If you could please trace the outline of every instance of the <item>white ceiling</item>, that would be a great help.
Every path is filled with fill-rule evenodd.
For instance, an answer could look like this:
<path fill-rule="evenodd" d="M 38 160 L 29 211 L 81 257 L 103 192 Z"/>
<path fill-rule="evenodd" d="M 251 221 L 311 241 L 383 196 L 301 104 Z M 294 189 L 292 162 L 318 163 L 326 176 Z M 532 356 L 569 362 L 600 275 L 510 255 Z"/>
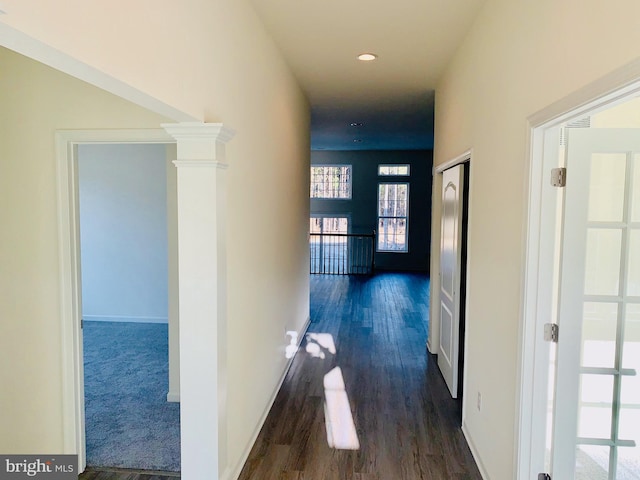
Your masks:
<path fill-rule="evenodd" d="M 250 0 L 281 50 L 308 97 L 312 108 L 312 149 L 398 149 L 431 148 L 433 141 L 433 108 L 435 83 L 467 32 L 484 0 Z M 374 62 L 360 62 L 355 57 L 362 52 L 373 52 L 380 57 Z M 363 127 L 351 127 L 350 122 L 363 122 Z M 353 139 L 362 139 L 358 144 Z"/>

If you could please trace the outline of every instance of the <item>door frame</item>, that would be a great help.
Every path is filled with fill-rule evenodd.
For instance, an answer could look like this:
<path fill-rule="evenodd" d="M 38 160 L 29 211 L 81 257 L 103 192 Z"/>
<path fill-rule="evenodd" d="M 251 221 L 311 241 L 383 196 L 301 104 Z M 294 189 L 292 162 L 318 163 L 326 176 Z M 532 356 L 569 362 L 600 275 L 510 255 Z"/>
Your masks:
<path fill-rule="evenodd" d="M 431 354 L 439 355 L 440 329 L 440 248 L 441 226 L 441 215 L 432 215 L 432 244 L 438 247 L 431 249 L 431 272 L 438 272 L 438 275 L 431 275 L 430 284 L 429 330 L 426 347 Z M 469 149 L 460 155 L 433 167 L 432 202 L 432 212 L 441 212 L 442 206 L 442 173 L 446 170 L 455 166 L 468 163 L 469 172 L 468 185 L 468 196 L 467 227 L 471 224 L 472 212 L 473 177 L 471 168 L 472 162 L 473 150 Z M 460 313 L 468 320 L 468 311 L 469 285 L 465 278 L 461 278 L 461 282 L 466 282 L 467 286 L 464 305 L 460 305 Z M 467 438 L 465 423 L 466 413 L 465 402 L 462 402 L 462 430 Z M 461 381 L 463 386 L 462 391 L 466 391 L 467 381 L 467 369 L 463 364 L 463 373 Z M 463 352 L 463 358 L 468 358 L 466 334 L 463 343 L 460 347 Z M 467 250 L 465 270 L 467 278 L 469 274 L 470 259 L 469 248 Z M 468 229 L 467 246 L 471 244 L 471 235 Z M 433 240 L 437 238 L 437 246 Z"/>
<path fill-rule="evenodd" d="M 439 293 L 439 312 L 440 336 L 438 340 L 439 352 L 437 363 L 452 398 L 459 399 L 458 391 L 461 382 L 460 369 L 464 367 L 460 363 L 460 356 L 464 346 L 460 344 L 461 335 L 464 330 L 461 323 L 464 319 L 463 296 L 463 288 L 466 284 L 463 278 L 465 270 L 462 263 L 466 256 L 463 239 L 466 228 L 465 221 L 465 210 L 466 169 L 465 164 L 459 164 L 442 171 L 441 208 L 440 261 L 439 279 L 441 287 Z M 453 211 L 447 213 L 446 200 L 450 193 L 454 194 Z M 447 274 L 451 276 L 452 283 L 448 285 L 443 285 L 443 267 Z M 448 265 L 443 262 L 444 253 L 453 253 L 452 263 Z M 443 233 L 447 222 L 453 231 Z M 442 323 L 446 315 L 448 319 L 444 328 Z M 453 235 L 448 239 L 448 233 Z"/>
<path fill-rule="evenodd" d="M 519 329 L 519 359 L 517 377 L 517 402 L 515 479 L 528 480 L 545 471 L 545 435 L 547 391 L 549 366 L 548 349 L 544 349 L 543 334 L 544 324 L 550 321 L 543 313 L 550 297 L 538 287 L 548 278 L 553 267 L 553 253 L 548 247 L 548 235 L 556 230 L 549 231 L 552 205 L 547 205 L 543 200 L 542 190 L 549 182 L 549 164 L 545 162 L 545 133 L 557 128 L 562 124 L 603 110 L 640 94 L 640 59 L 618 69 L 534 114 L 527 119 L 528 139 L 528 153 L 525 168 L 525 222 L 521 300 L 521 315 Z"/>
<path fill-rule="evenodd" d="M 176 140 L 163 129 L 115 129 L 113 130 L 60 130 L 55 133 L 57 177 L 57 212 L 59 243 L 60 298 L 62 377 L 62 388 L 63 410 L 62 414 L 63 446 L 65 453 L 78 453 L 79 472 L 85 471 L 86 466 L 85 408 L 84 410 L 84 377 L 81 321 L 82 317 L 81 304 L 80 235 L 78 181 L 78 164 L 77 145 L 82 144 L 136 143 L 151 144 L 175 144 Z"/>

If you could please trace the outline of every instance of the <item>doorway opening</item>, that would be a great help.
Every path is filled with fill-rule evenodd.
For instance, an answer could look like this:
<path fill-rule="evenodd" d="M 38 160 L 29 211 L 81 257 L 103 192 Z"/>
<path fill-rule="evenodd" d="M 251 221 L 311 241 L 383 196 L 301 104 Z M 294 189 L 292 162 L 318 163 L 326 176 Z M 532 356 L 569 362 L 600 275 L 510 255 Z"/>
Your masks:
<path fill-rule="evenodd" d="M 169 387 L 169 301 L 168 271 L 170 229 L 169 212 L 171 157 L 165 144 L 114 144 L 82 144 L 77 147 L 79 217 L 82 283 L 81 281 L 86 453 L 88 466 L 170 471 L 180 471 L 180 439 L 179 404 L 167 402 Z"/>
<path fill-rule="evenodd" d="M 430 329 L 428 348 L 432 353 L 437 352 L 437 362 L 452 398 L 457 399 L 459 422 L 463 424 L 464 417 L 462 397 L 465 383 L 465 369 L 464 365 L 465 353 L 466 305 L 468 228 L 470 208 L 471 152 L 465 154 L 434 169 L 434 199 L 437 191 L 440 199 L 442 212 L 440 226 L 440 265 L 438 278 L 432 281 L 432 303 Z"/>
<path fill-rule="evenodd" d="M 468 230 L 469 208 L 469 191 L 470 169 L 470 162 L 466 162 L 462 164 L 463 168 L 463 193 L 462 198 L 463 202 L 461 242 L 461 260 L 460 297 L 459 344 L 464 347 L 459 348 L 458 361 L 458 396 L 457 400 L 458 410 L 458 418 L 461 425 L 462 423 L 462 410 L 464 390 L 465 341 L 466 335 L 466 314 L 467 270 Z"/>
<path fill-rule="evenodd" d="M 593 99 L 593 86 L 585 93 L 586 99 L 572 98 L 573 108 L 565 102 L 551 107 L 532 119 L 532 158 L 529 197 L 529 222 L 522 343 L 520 433 L 518 478 L 533 478 L 542 472 L 557 478 L 588 480 L 637 480 L 640 469 L 640 295 L 639 251 L 640 247 L 640 81 L 636 80 L 624 86 L 617 85 L 617 75 L 596 86 L 603 94 Z"/>
<path fill-rule="evenodd" d="M 160 161 L 165 162 L 170 157 L 175 158 L 175 141 L 163 130 L 88 130 L 84 131 L 60 131 L 56 133 L 58 173 L 58 212 L 61 252 L 60 262 L 63 291 L 61 298 L 64 321 L 62 325 L 63 349 L 63 403 L 64 407 L 63 418 L 65 451 L 78 453 L 78 472 L 84 471 L 87 464 L 87 439 L 85 425 L 90 426 L 92 419 L 86 422 L 83 335 L 83 315 L 81 261 L 79 150 L 85 145 L 108 144 L 167 144 L 166 153 Z M 168 323 L 164 328 L 168 335 L 169 367 L 169 392 L 164 388 L 162 401 L 179 399 L 179 365 L 177 303 L 177 254 L 173 257 L 175 246 L 171 242 L 173 226 L 177 218 L 167 213 L 168 232 L 168 271 L 169 285 L 167 297 L 169 302 Z M 116 401 L 123 397 L 130 401 L 131 392 L 103 391 L 108 401 Z M 155 412 L 145 412 L 151 423 L 156 416 Z M 114 431 L 127 426 L 116 424 L 118 419 L 114 418 Z M 132 288 L 131 296 L 141 293 L 142 288 Z M 127 279 L 116 276 L 115 281 L 126 283 Z M 92 321 L 91 324 L 104 326 L 107 322 Z M 95 371 L 103 370 L 109 365 L 99 365 Z M 144 246 L 129 245 L 133 251 Z M 114 229 L 125 228 L 125 225 L 113 225 Z M 131 467 L 149 467 L 143 463 Z M 167 185 L 176 185 L 167 178 Z M 166 194 L 167 212 L 170 203 Z M 174 173 L 172 169 L 167 169 L 167 173 Z M 177 444 L 180 436 L 178 427 Z M 149 445 L 151 451 L 155 446 Z M 151 326 L 152 322 L 143 325 Z"/>

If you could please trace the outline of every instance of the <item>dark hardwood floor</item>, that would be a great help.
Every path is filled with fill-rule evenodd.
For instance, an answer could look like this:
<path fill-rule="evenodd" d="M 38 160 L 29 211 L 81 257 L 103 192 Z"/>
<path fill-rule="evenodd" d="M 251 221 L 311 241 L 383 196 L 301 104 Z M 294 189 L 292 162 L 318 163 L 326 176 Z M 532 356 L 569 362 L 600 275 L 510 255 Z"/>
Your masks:
<path fill-rule="evenodd" d="M 451 399 L 436 364 L 426 351 L 428 304 L 428 277 L 421 275 L 405 274 L 381 274 L 373 277 L 311 276 L 311 325 L 308 332 L 331 334 L 337 351 L 333 355 L 325 342 L 312 341 L 309 354 L 304 340 L 238 480 L 482 480 L 461 432 L 459 403 Z M 323 381 L 325 374 L 337 366 L 341 369 L 360 446 L 358 450 L 339 450 L 328 447 L 324 409 L 325 395 Z M 85 480 L 175 480 L 175 476 L 164 476 L 150 472 L 110 472 L 88 471 L 78 478 Z"/>
<path fill-rule="evenodd" d="M 335 355 L 314 341 L 315 355 L 305 351 L 305 340 L 278 395 L 240 476 L 240 480 L 401 480 L 425 479 L 432 480 L 481 480 L 480 475 L 461 432 L 459 403 L 451 399 L 436 364 L 426 351 L 428 304 L 428 277 L 410 274 L 382 274 L 372 277 L 311 276 L 311 333 L 329 333 L 337 346 Z M 341 368 L 360 445 L 359 450 L 338 450 L 328 447 L 325 425 L 323 376 L 337 365 Z"/>
<path fill-rule="evenodd" d="M 179 473 L 174 473 L 143 471 L 138 471 L 125 469 L 97 468 L 89 468 L 79 476 L 79 480 L 176 480 L 180 478 Z"/>

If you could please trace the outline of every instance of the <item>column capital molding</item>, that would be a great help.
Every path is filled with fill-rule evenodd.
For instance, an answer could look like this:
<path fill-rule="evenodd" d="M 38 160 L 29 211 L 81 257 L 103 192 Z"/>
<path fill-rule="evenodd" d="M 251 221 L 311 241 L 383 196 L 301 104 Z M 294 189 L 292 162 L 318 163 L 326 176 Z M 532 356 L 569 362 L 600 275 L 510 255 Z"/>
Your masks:
<path fill-rule="evenodd" d="M 221 123 L 187 122 L 181 122 L 179 123 L 168 123 L 160 125 L 176 140 L 197 141 L 214 141 L 220 143 L 226 143 L 234 137 L 235 131 Z"/>
<path fill-rule="evenodd" d="M 162 124 L 162 126 L 168 134 L 176 140 L 177 146 L 177 160 L 202 161 L 213 161 L 221 163 L 225 163 L 225 144 L 234 137 L 235 132 L 229 128 L 220 123 L 186 122 L 171 124 Z"/>

